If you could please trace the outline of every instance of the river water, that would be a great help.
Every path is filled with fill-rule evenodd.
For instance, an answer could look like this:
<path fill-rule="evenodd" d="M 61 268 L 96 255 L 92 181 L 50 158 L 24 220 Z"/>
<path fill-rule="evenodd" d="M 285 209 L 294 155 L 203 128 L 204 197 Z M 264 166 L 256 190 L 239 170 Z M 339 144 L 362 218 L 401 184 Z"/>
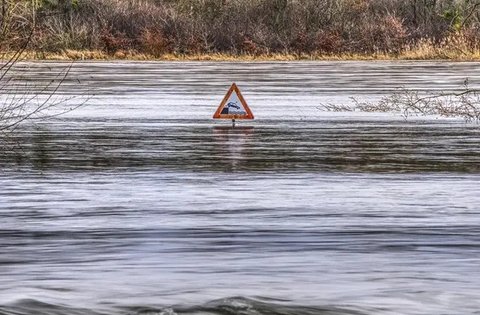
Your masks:
<path fill-rule="evenodd" d="M 0 185 L 0 315 L 222 314 L 263 315 L 370 314 L 480 314 L 480 126 L 453 119 L 420 116 L 405 120 L 399 114 L 335 113 L 322 111 L 321 104 L 346 104 L 352 99 L 375 100 L 401 86 L 422 91 L 446 91 L 460 88 L 467 77 L 472 87 L 480 86 L 480 63 L 406 62 L 183 63 L 88 62 L 75 63 L 57 95 L 85 105 L 70 113 L 44 121 L 25 124 L 2 138 Z M 238 84 L 256 117 L 255 121 L 240 121 L 233 130 L 229 121 L 213 121 L 211 117 L 232 81 Z M 60 63 L 21 63 L 14 72 L 17 81 L 38 92 L 69 65 Z"/>

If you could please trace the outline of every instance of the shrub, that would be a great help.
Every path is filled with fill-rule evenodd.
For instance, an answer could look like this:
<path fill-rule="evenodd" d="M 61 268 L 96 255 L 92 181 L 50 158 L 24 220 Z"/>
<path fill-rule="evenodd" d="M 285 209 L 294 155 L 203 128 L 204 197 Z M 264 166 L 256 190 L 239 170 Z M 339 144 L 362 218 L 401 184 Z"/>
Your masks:
<path fill-rule="evenodd" d="M 111 55 L 120 50 L 132 50 L 156 56 L 166 53 L 214 53 L 247 54 L 284 53 L 288 54 L 377 53 L 398 54 L 427 42 L 437 47 L 459 39 L 469 50 L 478 49 L 479 45 L 480 6 L 475 3 L 451 0 L 420 1 L 372 0 L 149 0 L 43 0 L 37 8 L 32 8 L 31 1 L 19 0 L 5 0 L 9 9 L 0 19 L 0 25 L 9 24 L 9 30 L 0 35 L 3 49 L 21 45 L 18 39 L 28 37 L 30 29 L 24 21 L 35 21 L 35 31 L 32 49 L 51 51 L 71 49 L 103 50 Z"/>

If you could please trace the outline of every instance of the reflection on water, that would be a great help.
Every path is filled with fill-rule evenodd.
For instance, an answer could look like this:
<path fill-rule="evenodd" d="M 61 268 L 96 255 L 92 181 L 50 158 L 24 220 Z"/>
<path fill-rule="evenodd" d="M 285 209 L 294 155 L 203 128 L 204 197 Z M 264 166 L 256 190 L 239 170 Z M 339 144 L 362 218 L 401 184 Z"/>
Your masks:
<path fill-rule="evenodd" d="M 217 126 L 213 128 L 213 136 L 215 147 L 215 152 L 214 156 L 219 156 L 218 160 L 222 161 L 225 168 L 233 170 L 241 170 L 245 168 L 241 163 L 249 159 L 248 146 L 253 144 L 255 127 L 238 127 L 234 128 L 226 126 Z"/>
<path fill-rule="evenodd" d="M 157 314 L 214 315 L 421 314 L 478 314 L 480 285 L 480 193 L 480 127 L 433 117 L 406 121 L 395 115 L 321 112 L 317 105 L 327 102 L 346 102 L 351 95 L 375 99 L 401 85 L 421 90 L 451 90 L 468 76 L 473 88 L 480 82 L 480 64 L 472 63 L 321 63 L 79 63 L 71 74 L 97 93 L 85 106 L 65 116 L 21 128 L 1 139 L 0 165 L 0 315 L 112 315 Z M 231 127 L 231 122 L 210 120 L 231 81 L 238 82 L 257 119 Z M 28 80 L 47 81 L 50 74 L 47 68 L 58 69 L 64 64 L 29 64 L 19 72 L 31 74 Z M 60 92 L 69 95 L 83 93 L 72 78 Z"/>
<path fill-rule="evenodd" d="M 317 122 L 290 122 L 288 127 L 255 125 L 232 128 L 228 125 L 211 127 L 208 122 L 184 124 L 180 126 L 163 126 L 162 121 L 158 121 L 156 126 L 145 126 L 126 122 L 122 127 L 111 126 L 87 128 L 58 124 L 33 130 L 29 129 L 18 131 L 9 138 L 15 144 L 1 153 L 1 164 L 5 167 L 29 163 L 40 169 L 73 170 L 84 170 L 130 168 L 149 168 L 175 170 L 220 171 L 256 171 L 265 172 L 286 171 L 290 172 L 307 171 L 390 172 L 478 172 L 480 168 L 480 131 L 475 125 L 410 122 L 354 122 L 346 120 L 324 121 Z"/>

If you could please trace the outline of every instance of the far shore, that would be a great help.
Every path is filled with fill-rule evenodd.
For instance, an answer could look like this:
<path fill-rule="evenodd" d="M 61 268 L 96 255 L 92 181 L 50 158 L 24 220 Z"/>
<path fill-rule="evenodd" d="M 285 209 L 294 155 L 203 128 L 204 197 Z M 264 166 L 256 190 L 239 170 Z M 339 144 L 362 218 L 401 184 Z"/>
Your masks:
<path fill-rule="evenodd" d="M 450 62 L 480 61 L 480 51 L 472 52 L 452 51 L 439 49 L 435 50 L 429 49 L 424 51 L 420 50 L 410 50 L 395 54 L 382 53 L 370 54 L 352 54 L 348 53 L 334 54 L 287 54 L 261 54 L 257 55 L 247 54 L 228 54 L 224 53 L 196 54 L 169 53 L 160 55 L 151 55 L 129 51 L 118 51 L 110 54 L 103 51 L 89 51 L 67 50 L 60 52 L 36 52 L 32 51 L 23 53 L 18 60 L 27 61 L 94 61 L 179 61 L 246 61 L 399 61 L 403 60 L 420 61 L 452 61 Z M 4 53 L 2 58 L 7 60 L 14 54 Z"/>

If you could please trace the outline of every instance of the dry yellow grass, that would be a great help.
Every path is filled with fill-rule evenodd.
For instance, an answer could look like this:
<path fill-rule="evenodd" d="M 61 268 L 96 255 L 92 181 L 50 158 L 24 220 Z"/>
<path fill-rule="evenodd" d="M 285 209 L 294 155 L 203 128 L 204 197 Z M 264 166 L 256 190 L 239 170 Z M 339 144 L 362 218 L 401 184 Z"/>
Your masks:
<path fill-rule="evenodd" d="M 361 61 L 376 60 L 438 60 L 461 61 L 480 61 L 480 47 L 471 47 L 464 38 L 457 36 L 453 36 L 446 39 L 438 45 L 429 40 L 422 40 L 412 46 L 407 46 L 399 53 L 386 53 L 382 52 L 371 54 L 354 54 L 350 53 L 330 54 L 271 54 L 255 55 L 245 54 L 239 55 L 218 53 L 206 54 L 165 54 L 158 56 L 149 55 L 132 51 L 118 51 L 112 55 L 99 50 L 87 51 L 66 50 L 60 53 L 46 52 L 25 52 L 22 56 L 21 60 L 122 60 L 145 61 L 298 61 L 302 60 L 321 61 L 338 61 L 357 60 Z M 9 54 L 2 54 L 6 60 Z"/>

